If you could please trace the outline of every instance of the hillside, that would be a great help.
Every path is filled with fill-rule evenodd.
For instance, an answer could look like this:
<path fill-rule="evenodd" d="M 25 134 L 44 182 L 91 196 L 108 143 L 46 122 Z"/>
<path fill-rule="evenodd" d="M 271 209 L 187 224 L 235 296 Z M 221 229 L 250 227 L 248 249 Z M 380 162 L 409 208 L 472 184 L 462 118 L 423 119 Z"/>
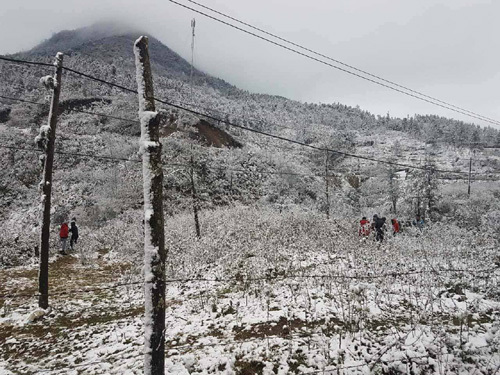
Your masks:
<path fill-rule="evenodd" d="M 493 373 L 500 363 L 499 292 L 500 188 L 500 131 L 430 115 L 416 115 L 406 118 L 382 117 L 338 103 L 324 104 L 303 103 L 276 96 L 250 93 L 195 68 L 192 86 L 189 79 L 190 64 L 152 36 L 150 40 L 155 96 L 248 127 L 313 146 L 340 151 L 328 153 L 249 132 L 161 105 L 165 120 L 162 128 L 166 241 L 169 252 L 167 278 L 173 280 L 167 287 L 167 358 L 171 374 L 210 374 L 368 373 L 391 374 Z M 68 373 L 68 367 L 81 374 L 141 373 L 143 297 L 141 291 L 143 216 L 142 168 L 138 154 L 137 96 L 67 72 L 63 74 L 60 117 L 57 130 L 51 241 L 52 310 L 40 319 L 33 318 L 35 298 L 10 298 L 12 294 L 30 295 L 36 292 L 38 259 L 34 256 L 39 234 L 39 153 L 34 150 L 34 138 L 48 117 L 48 96 L 38 79 L 52 72 L 44 67 L 0 63 L 1 96 L 21 98 L 27 102 L 0 99 L 0 128 L 2 172 L 0 176 L 0 334 L 2 345 L 0 373 Z M 64 66 L 134 89 L 136 84 L 132 46 L 139 33 L 122 25 L 102 24 L 59 33 L 30 50 L 12 57 L 51 63 L 56 51 L 64 51 Z M 380 244 L 358 238 L 358 220 L 376 214 L 400 220 L 405 232 Z M 70 256 L 58 257 L 58 224 L 76 216 L 82 241 Z M 201 239 L 195 236 L 192 212 L 194 202 L 200 211 Z M 426 227 L 421 231 L 410 224 L 418 213 L 425 218 Z M 469 158 L 473 157 L 471 195 L 467 193 Z M 413 165 L 422 169 L 373 162 L 369 158 Z M 197 191 L 196 203 L 192 199 L 191 166 Z"/>
<path fill-rule="evenodd" d="M 193 90 L 188 82 L 189 65 L 176 54 L 158 41 L 151 37 L 155 90 L 156 96 L 253 128 L 309 144 L 386 160 L 396 160 L 401 163 L 420 164 L 432 161 L 436 168 L 467 171 L 470 154 L 466 144 L 473 141 L 495 146 L 500 133 L 490 128 L 481 128 L 452 120 L 420 115 L 409 118 L 376 117 L 368 112 L 338 104 L 322 105 L 301 103 L 267 95 L 252 94 L 235 88 L 206 74 L 196 71 Z M 321 178 L 300 178 L 290 182 L 291 177 L 271 175 L 243 176 L 242 186 L 252 184 L 249 194 L 242 192 L 228 194 L 227 187 L 230 183 L 230 173 L 215 173 L 210 167 L 254 167 L 256 172 L 294 172 L 311 175 L 324 173 L 324 154 L 222 125 L 222 129 L 245 146 L 244 150 L 212 150 L 195 126 L 199 119 L 164 106 L 169 118 L 168 127 L 181 130 L 165 139 L 166 159 L 174 163 L 186 163 L 195 137 L 195 158 L 200 165 L 202 192 L 213 197 L 205 203 L 233 200 L 262 199 L 276 203 L 303 203 L 324 211 L 324 183 Z M 135 153 L 135 140 L 140 128 L 135 123 L 71 112 L 71 109 L 92 111 L 135 120 L 137 108 L 134 96 L 65 72 L 63 79 L 62 115 L 59 127 L 58 143 L 61 151 L 108 155 L 129 158 Z M 91 73 L 103 79 L 134 88 L 135 76 L 131 46 L 136 37 L 119 26 L 100 25 L 79 30 L 61 32 L 20 57 L 51 61 L 50 54 L 63 47 L 70 48 L 64 64 L 79 71 Z M 3 100 L 3 135 L 17 145 L 30 144 L 40 125 L 46 121 L 48 110 L 45 91 L 38 82 L 40 76 L 47 74 L 46 69 L 29 68 L 1 63 L 0 73 L 5 79 L 2 94 L 47 104 L 41 106 Z M 338 173 L 339 180 L 334 183 L 347 190 L 348 201 L 344 196 L 333 196 L 332 211 L 341 216 L 370 211 L 390 212 L 390 207 L 380 195 L 378 201 L 371 198 L 372 184 L 387 186 L 387 171 L 384 165 L 331 155 L 329 170 Z M 12 164 L 14 171 L 21 166 L 22 172 L 18 175 L 9 173 L 3 181 L 6 204 L 12 204 L 22 190 L 30 191 L 37 179 L 34 165 L 28 155 L 16 153 L 15 158 L 27 158 L 28 170 L 19 160 Z M 493 179 L 500 166 L 498 149 L 475 149 L 473 171 L 479 179 Z M 80 174 L 91 164 L 104 174 L 113 164 L 67 156 L 59 161 L 60 174 L 76 168 Z M 173 197 L 186 190 L 186 180 L 173 178 Z M 353 188 L 346 180 L 354 174 L 367 183 Z M 448 185 L 462 186 L 463 182 L 448 174 L 437 176 L 450 179 Z M 401 205 L 412 206 L 401 190 Z M 2 150 L 2 155 L 12 161 L 13 151 Z M 401 213 L 412 217 L 411 207 Z M 95 201 L 109 200 L 109 197 L 94 197 Z M 479 189 L 489 183 L 474 182 Z M 34 191 L 26 200 L 32 202 L 36 195 Z M 71 206 L 66 209 L 72 211 L 80 205 Z M 409 179 L 415 172 L 407 170 Z M 182 205 L 182 196 L 175 202 Z M 81 192 L 73 192 L 79 197 L 83 196 Z M 364 196 L 368 202 L 359 202 Z M 68 189 L 78 188 L 76 183 Z"/>

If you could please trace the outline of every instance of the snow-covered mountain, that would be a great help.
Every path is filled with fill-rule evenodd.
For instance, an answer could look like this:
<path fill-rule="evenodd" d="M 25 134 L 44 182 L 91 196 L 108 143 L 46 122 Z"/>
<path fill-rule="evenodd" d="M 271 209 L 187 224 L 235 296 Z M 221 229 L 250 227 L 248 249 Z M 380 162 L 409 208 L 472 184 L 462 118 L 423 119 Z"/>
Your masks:
<path fill-rule="evenodd" d="M 149 38 L 156 96 L 246 126 L 316 146 L 402 163 L 423 165 L 428 162 L 441 169 L 467 171 L 471 152 L 464 144 L 476 142 L 492 146 L 499 142 L 499 132 L 491 128 L 484 128 L 434 116 L 417 115 L 407 118 L 377 117 L 363 110 L 338 104 L 312 104 L 296 102 L 282 97 L 249 93 L 195 69 L 193 86 L 189 80 L 190 64 L 153 37 Z M 279 205 L 302 204 L 322 212 L 326 209 L 323 178 L 272 174 L 267 172 L 287 172 L 311 175 L 325 173 L 325 155 L 320 152 L 215 123 L 204 123 L 237 140 L 244 147 L 215 149 L 196 116 L 163 106 L 169 120 L 165 127 L 165 163 L 186 163 L 194 152 L 200 180 L 199 190 L 207 207 L 238 201 L 248 202 L 261 200 Z M 62 113 L 58 128 L 57 149 L 63 152 L 124 157 L 134 157 L 139 127 L 136 123 L 72 112 L 72 109 L 92 111 L 130 119 L 137 119 L 137 100 L 133 95 L 67 72 L 63 75 L 61 103 Z M 87 28 L 60 32 L 32 49 L 14 57 L 50 62 L 57 50 L 66 53 L 64 65 L 130 88 L 135 88 L 135 71 L 132 46 L 139 33 L 117 24 L 97 24 Z M 88 216 L 88 210 L 109 211 L 114 215 L 141 204 L 139 189 L 140 179 L 136 172 L 118 173 L 117 168 L 129 168 L 127 164 L 67 155 L 60 156 L 56 168 L 56 212 L 77 212 L 81 216 Z M 328 170 L 337 175 L 330 183 L 337 187 L 330 196 L 331 211 L 338 216 L 355 216 L 368 210 L 390 213 L 393 207 L 387 175 L 404 169 L 330 154 Z M 2 95 L 43 103 L 38 105 L 2 100 L 2 137 L 17 146 L 30 146 L 39 126 L 47 121 L 48 109 L 47 93 L 37 80 L 51 71 L 41 67 L 30 67 L 1 63 Z M 32 206 L 37 197 L 38 166 L 34 162 L 36 155 L 3 149 L 0 155 L 10 167 L 3 178 L 2 219 L 9 219 L 20 205 Z M 424 186 L 416 182 L 418 172 L 408 168 L 405 181 L 399 181 L 395 210 L 409 218 L 416 211 L 414 195 L 425 195 Z M 493 179 L 500 168 L 500 159 L 495 148 L 475 149 L 473 171 L 479 174 L 476 179 Z M 188 206 L 188 181 L 179 174 L 167 174 L 166 198 L 175 202 L 166 209 L 171 213 Z M 436 174 L 444 188 L 463 185 L 466 175 Z M 94 184 L 116 186 L 108 191 L 93 190 Z M 86 170 L 101 173 L 101 177 L 88 177 Z M 120 194 L 130 194 L 130 200 L 119 198 Z M 495 184 L 475 181 L 476 186 Z M 105 221 L 107 215 L 93 213 Z M 436 216 L 444 215 L 435 206 Z M 135 185 L 125 181 L 134 179 Z M 241 169 L 247 172 L 230 171 Z"/>
<path fill-rule="evenodd" d="M 441 169 L 467 171 L 471 150 L 463 145 L 472 142 L 493 146 L 500 142 L 499 131 L 434 116 L 418 115 L 407 118 L 377 117 L 361 109 L 337 104 L 316 104 L 302 103 L 281 97 L 248 93 L 195 68 L 193 86 L 189 80 L 190 64 L 153 37 L 149 38 L 156 96 L 246 126 L 316 146 L 402 163 L 423 165 L 428 162 Z M 267 172 L 289 172 L 310 175 L 325 173 L 325 155 L 320 152 L 215 123 L 206 125 L 237 140 L 244 147 L 215 149 L 196 116 L 163 106 L 169 120 L 165 127 L 165 163 L 186 163 L 194 153 L 199 175 L 200 193 L 209 207 L 236 201 L 263 201 L 279 205 L 302 204 L 320 211 L 326 210 L 323 178 L 272 174 Z M 137 100 L 132 94 L 65 72 L 63 77 L 61 102 L 62 112 L 58 128 L 57 149 L 62 152 L 127 157 L 135 156 L 139 127 L 136 123 L 72 112 L 72 109 L 92 111 L 130 119 L 137 119 Z M 117 24 L 97 24 L 87 28 L 60 32 L 29 51 L 14 56 L 22 58 L 50 62 L 57 50 L 66 53 L 63 65 L 130 88 L 135 88 L 135 69 L 131 46 L 139 33 Z M 129 168 L 127 164 L 67 155 L 58 157 L 55 184 L 56 212 L 76 212 L 83 217 L 91 210 L 114 212 L 111 216 L 140 205 L 139 177 L 136 172 L 118 173 L 116 168 Z M 394 208 L 388 193 L 388 174 L 404 169 L 331 154 L 327 170 L 337 175 L 331 183 L 336 187 L 330 197 L 331 211 L 341 216 L 355 216 L 368 210 L 390 213 Z M 39 126 L 47 121 L 48 107 L 47 93 L 37 81 L 51 69 L 14 65 L 1 62 L 0 69 L 3 84 L 0 94 L 44 104 L 38 105 L 2 100 L 0 111 L 2 137 L 13 145 L 30 147 Z M 37 196 L 38 167 L 32 154 L 2 148 L 0 156 L 9 167 L 3 178 L 2 219 L 7 219 L 22 206 L 31 207 Z M 414 195 L 425 195 L 423 184 L 416 183 L 418 172 L 408 168 L 405 181 L 399 181 L 396 206 L 400 214 L 411 217 L 415 210 Z M 493 148 L 474 149 L 473 172 L 478 173 L 477 179 L 493 179 L 500 168 L 499 153 Z M 167 174 L 166 199 L 175 201 L 166 208 L 171 213 L 187 206 L 188 182 L 179 174 Z M 463 185 L 466 175 L 436 174 L 444 188 Z M 112 184 L 114 189 L 102 191 L 93 188 L 96 184 L 101 187 Z M 120 194 L 130 194 L 130 200 L 119 198 Z M 436 218 L 444 215 L 436 205 Z M 475 181 L 476 186 L 495 183 Z M 104 221 L 107 215 L 93 213 Z M 243 168 L 246 172 L 230 171 Z"/>

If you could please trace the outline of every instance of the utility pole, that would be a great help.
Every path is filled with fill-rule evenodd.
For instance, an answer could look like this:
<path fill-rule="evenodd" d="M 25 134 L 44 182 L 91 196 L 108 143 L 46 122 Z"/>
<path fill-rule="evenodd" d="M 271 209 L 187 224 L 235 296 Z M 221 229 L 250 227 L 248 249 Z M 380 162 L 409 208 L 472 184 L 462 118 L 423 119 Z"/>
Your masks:
<path fill-rule="evenodd" d="M 48 273 L 49 267 L 49 249 L 51 200 L 54 151 L 57 121 L 59 109 L 59 100 L 61 89 L 61 84 L 63 57 L 63 53 L 57 52 L 55 59 L 55 77 L 49 76 L 42 78 L 41 81 L 45 86 L 52 89 L 52 95 L 49 116 L 48 125 L 40 127 L 40 135 L 36 138 L 37 145 L 45 151 L 43 178 L 39 186 L 42 194 L 41 202 L 43 207 L 42 222 L 40 240 L 40 257 L 39 280 L 39 299 L 38 304 L 40 308 L 47 309 L 49 305 L 48 300 L 49 277 Z"/>
<path fill-rule="evenodd" d="M 427 159 L 426 164 L 426 169 L 427 185 L 426 189 L 427 197 L 427 210 L 428 218 L 431 218 L 431 212 L 433 208 L 432 190 L 431 181 L 431 174 L 433 173 L 432 164 L 430 160 L 431 159 Z M 424 209 L 424 217 L 426 213 Z"/>
<path fill-rule="evenodd" d="M 469 167 L 468 184 L 468 195 L 470 198 L 471 188 L 471 180 L 472 164 L 472 154 L 471 154 Z"/>
<path fill-rule="evenodd" d="M 200 227 L 200 225 L 198 215 L 198 200 L 195 187 L 194 176 L 194 159 L 192 155 L 191 156 L 191 163 L 190 173 L 191 187 L 193 203 L 193 208 L 195 225 L 196 233 L 198 238 L 201 238 Z"/>
<path fill-rule="evenodd" d="M 140 149 L 142 153 L 143 169 L 144 203 L 144 269 L 145 281 L 144 286 L 145 294 L 145 325 L 144 375 L 164 375 L 165 361 L 165 263 L 167 254 L 165 249 L 163 205 L 162 189 L 163 185 L 163 173 L 161 160 L 162 148 L 159 139 L 159 129 L 160 117 L 155 110 L 155 103 L 147 37 L 142 35 L 134 44 L 134 52 L 136 59 L 136 76 L 138 88 L 139 110 L 139 115 L 141 126 L 141 134 Z"/>
<path fill-rule="evenodd" d="M 417 195 L 417 216 L 422 217 L 421 206 L 421 196 L 420 198 L 421 190 L 419 185 Z M 422 159 L 420 155 L 419 160 L 419 164 L 421 167 L 422 163 Z M 425 214 L 425 209 L 424 212 Z"/>
<path fill-rule="evenodd" d="M 326 209 L 327 219 L 331 218 L 330 217 L 330 209 L 329 190 L 329 184 L 328 165 L 329 156 L 328 154 L 328 150 L 325 150 L 325 187 L 326 205 Z"/>
<path fill-rule="evenodd" d="M 193 77 L 194 61 L 194 57 L 195 37 L 195 27 L 196 23 L 194 17 L 191 21 L 192 35 L 191 50 L 192 54 L 191 59 L 190 81 L 191 89 L 191 93 L 192 95 L 193 85 Z"/>

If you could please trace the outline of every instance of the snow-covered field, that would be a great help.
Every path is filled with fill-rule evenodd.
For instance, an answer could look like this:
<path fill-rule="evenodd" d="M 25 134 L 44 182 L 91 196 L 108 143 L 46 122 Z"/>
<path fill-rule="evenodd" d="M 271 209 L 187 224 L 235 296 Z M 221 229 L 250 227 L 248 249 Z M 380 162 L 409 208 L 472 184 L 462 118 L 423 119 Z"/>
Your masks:
<path fill-rule="evenodd" d="M 166 331 L 167 367 L 170 374 L 313 374 L 495 374 L 500 367 L 499 297 L 500 263 L 494 240 L 485 233 L 465 232 L 452 225 L 429 226 L 421 232 L 411 228 L 381 245 L 358 239 L 355 222 L 328 220 L 316 213 L 293 210 L 280 212 L 258 206 L 227 208 L 204 212 L 201 217 L 203 237 L 196 239 L 190 215 L 178 215 L 168 219 L 166 232 L 169 252 Z M 83 266 L 80 251 L 63 258 L 54 257 L 51 266 L 51 311 L 36 319 L 36 298 L 23 296 L 36 293 L 37 277 L 36 265 L 0 270 L 0 288 L 2 311 L 0 321 L 1 355 L 0 374 L 142 374 L 143 310 L 140 269 L 141 248 L 121 252 L 116 244 L 86 256 Z M 133 235 L 122 236 L 122 248 L 133 248 Z M 123 224 L 117 219 L 108 224 L 108 230 Z M 17 298 L 4 295 L 24 295 Z"/>

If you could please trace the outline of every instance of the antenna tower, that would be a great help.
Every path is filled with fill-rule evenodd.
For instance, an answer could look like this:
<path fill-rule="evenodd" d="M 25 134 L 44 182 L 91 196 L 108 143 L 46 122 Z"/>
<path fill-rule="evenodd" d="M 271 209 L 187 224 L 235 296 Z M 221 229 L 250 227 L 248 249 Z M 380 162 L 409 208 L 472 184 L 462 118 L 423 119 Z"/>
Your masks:
<path fill-rule="evenodd" d="M 194 17 L 191 21 L 192 34 L 191 53 L 192 51 L 191 62 L 190 80 L 191 88 L 191 92 L 192 94 L 193 80 L 193 75 L 194 61 L 194 57 L 195 37 L 195 27 L 196 23 Z"/>

